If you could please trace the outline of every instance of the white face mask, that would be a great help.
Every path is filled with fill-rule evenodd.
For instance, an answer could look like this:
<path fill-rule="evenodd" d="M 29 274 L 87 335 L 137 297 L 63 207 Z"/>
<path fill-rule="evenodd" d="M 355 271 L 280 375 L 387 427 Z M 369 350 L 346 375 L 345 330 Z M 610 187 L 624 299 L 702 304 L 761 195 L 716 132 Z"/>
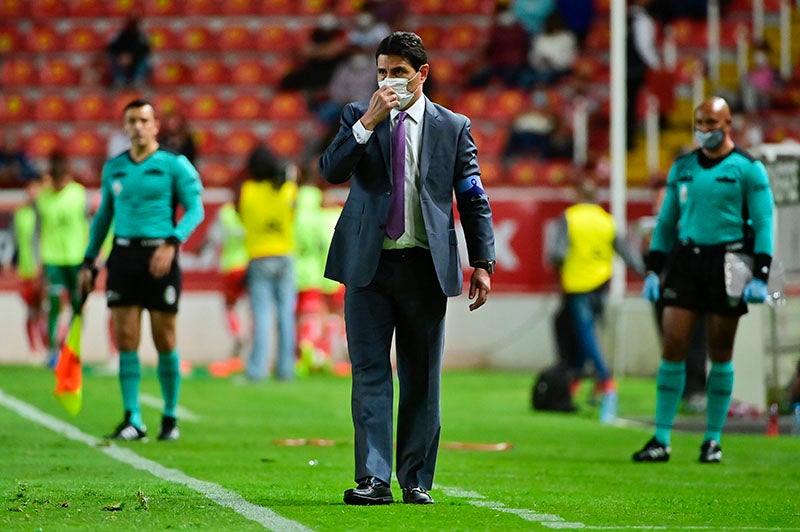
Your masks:
<path fill-rule="evenodd" d="M 398 97 L 399 103 L 399 109 L 404 109 L 410 102 L 414 95 L 414 92 L 410 92 L 407 90 L 407 86 L 410 81 L 414 79 L 418 73 L 408 79 L 404 78 L 386 78 L 383 80 L 378 82 L 378 86 L 381 87 L 388 86 L 394 90 Z"/>

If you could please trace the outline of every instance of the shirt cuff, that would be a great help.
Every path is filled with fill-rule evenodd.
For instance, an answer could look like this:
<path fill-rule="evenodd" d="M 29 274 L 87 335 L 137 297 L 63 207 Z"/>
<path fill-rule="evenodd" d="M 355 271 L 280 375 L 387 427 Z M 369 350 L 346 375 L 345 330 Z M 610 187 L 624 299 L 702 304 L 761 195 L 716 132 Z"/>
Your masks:
<path fill-rule="evenodd" d="M 372 135 L 373 131 L 366 129 L 359 119 L 353 126 L 352 129 L 354 137 L 359 144 L 366 144 Z"/>

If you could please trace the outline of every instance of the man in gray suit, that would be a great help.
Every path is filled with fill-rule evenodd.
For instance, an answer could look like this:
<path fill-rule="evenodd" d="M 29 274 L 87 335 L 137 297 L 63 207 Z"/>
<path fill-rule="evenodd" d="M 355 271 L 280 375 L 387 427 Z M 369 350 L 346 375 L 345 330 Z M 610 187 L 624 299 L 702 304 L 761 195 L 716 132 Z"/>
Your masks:
<path fill-rule="evenodd" d="M 346 285 L 345 312 L 348 345 L 352 367 L 352 414 L 355 431 L 355 488 L 345 491 L 344 503 L 359 505 L 386 504 L 394 502 L 390 487 L 393 441 L 393 385 L 390 352 L 393 333 L 396 345 L 399 398 L 396 449 L 397 475 L 405 503 L 430 504 L 440 430 L 440 382 L 447 297 L 461 294 L 463 278 L 454 225 L 453 198 L 454 192 L 473 270 L 469 287 L 470 311 L 481 307 L 489 296 L 495 256 L 491 208 L 481 183 L 476 148 L 468 119 L 428 100 L 421 90 L 430 70 L 424 45 L 416 34 L 396 31 L 381 42 L 376 51 L 378 88 L 368 101 L 348 103 L 342 111 L 340 130 L 319 161 L 322 174 L 331 183 L 350 181 L 350 191 L 332 238 L 325 275 Z"/>

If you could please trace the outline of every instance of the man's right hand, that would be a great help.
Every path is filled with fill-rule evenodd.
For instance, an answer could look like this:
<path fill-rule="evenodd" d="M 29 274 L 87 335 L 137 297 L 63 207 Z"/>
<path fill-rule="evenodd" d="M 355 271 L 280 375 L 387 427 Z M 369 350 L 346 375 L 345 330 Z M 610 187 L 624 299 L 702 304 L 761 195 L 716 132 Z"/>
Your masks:
<path fill-rule="evenodd" d="M 78 275 L 78 286 L 81 294 L 86 295 L 90 294 L 94 288 L 97 275 L 97 271 L 96 267 L 83 264 L 79 270 Z"/>
<path fill-rule="evenodd" d="M 371 97 L 368 108 L 360 120 L 366 130 L 371 131 L 381 122 L 387 118 L 391 110 L 399 106 L 399 100 L 395 91 L 390 86 L 384 86 L 377 89 Z"/>
<path fill-rule="evenodd" d="M 649 301 L 653 303 L 657 302 L 660 296 L 660 280 L 658 274 L 651 272 L 646 275 L 642 291 L 642 295 Z"/>

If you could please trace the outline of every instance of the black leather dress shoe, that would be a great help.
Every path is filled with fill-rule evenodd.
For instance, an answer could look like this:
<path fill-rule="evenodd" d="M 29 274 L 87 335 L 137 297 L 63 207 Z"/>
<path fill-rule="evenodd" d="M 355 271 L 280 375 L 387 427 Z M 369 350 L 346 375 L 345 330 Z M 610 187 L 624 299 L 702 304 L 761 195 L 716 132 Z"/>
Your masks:
<path fill-rule="evenodd" d="M 411 487 L 409 488 L 403 488 L 402 492 L 403 494 L 403 502 L 409 504 L 432 504 L 435 502 L 425 488 L 417 487 Z"/>
<path fill-rule="evenodd" d="M 359 483 L 356 488 L 349 489 L 344 492 L 344 502 L 349 505 L 381 505 L 394 503 L 394 501 L 390 487 L 380 480 L 374 477 L 368 477 Z"/>

